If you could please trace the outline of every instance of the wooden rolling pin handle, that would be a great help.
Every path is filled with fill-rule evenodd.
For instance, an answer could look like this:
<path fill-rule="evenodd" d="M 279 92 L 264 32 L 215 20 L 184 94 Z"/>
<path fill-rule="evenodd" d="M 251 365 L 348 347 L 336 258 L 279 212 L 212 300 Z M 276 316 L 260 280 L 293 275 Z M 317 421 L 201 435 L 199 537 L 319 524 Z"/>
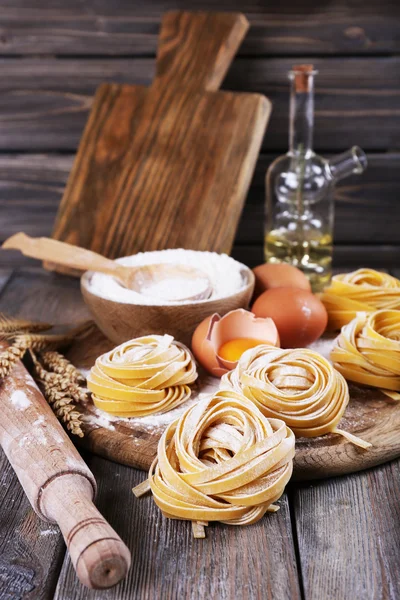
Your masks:
<path fill-rule="evenodd" d="M 39 503 L 40 512 L 49 520 L 56 522 L 62 531 L 72 562 L 78 577 L 83 584 L 91 588 L 100 589 L 112 587 L 125 577 L 129 569 L 131 559 L 129 550 L 92 503 L 93 489 L 87 478 L 76 473 L 72 473 L 59 476 L 47 484 L 41 492 Z"/>
<path fill-rule="evenodd" d="M 116 584 L 126 575 L 130 565 L 130 551 L 92 503 L 96 490 L 96 480 L 56 418 L 34 381 L 21 362 L 18 362 L 0 387 L 0 442 L 33 508 L 43 518 L 57 523 L 62 532 L 74 566 L 81 582 L 89 587 L 106 588 Z M 0 350 L 4 350 L 8 344 L 0 341 Z"/>

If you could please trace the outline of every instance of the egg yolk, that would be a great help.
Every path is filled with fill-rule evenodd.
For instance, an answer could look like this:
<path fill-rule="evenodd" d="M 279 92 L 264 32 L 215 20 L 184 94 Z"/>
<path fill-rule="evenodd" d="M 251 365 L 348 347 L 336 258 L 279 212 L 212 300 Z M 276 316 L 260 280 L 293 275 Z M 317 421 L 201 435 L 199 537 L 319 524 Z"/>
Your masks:
<path fill-rule="evenodd" d="M 227 341 L 219 348 L 218 355 L 223 359 L 231 362 L 235 362 L 239 360 L 243 353 L 247 350 L 255 347 L 261 344 L 265 344 L 266 342 L 261 340 L 246 338 L 240 338 Z"/>

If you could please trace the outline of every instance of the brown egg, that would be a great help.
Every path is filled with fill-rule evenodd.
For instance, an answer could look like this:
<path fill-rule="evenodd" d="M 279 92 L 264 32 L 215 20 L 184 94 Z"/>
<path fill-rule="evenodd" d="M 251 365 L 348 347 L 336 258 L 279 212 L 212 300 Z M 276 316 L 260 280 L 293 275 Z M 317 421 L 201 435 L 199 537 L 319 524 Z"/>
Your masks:
<path fill-rule="evenodd" d="M 277 264 L 263 264 L 258 266 L 253 269 L 255 276 L 255 284 L 254 299 L 255 299 L 266 290 L 276 288 L 287 287 L 303 289 L 311 292 L 311 286 L 309 281 L 302 271 L 291 265 L 284 263 Z"/>
<path fill-rule="evenodd" d="M 326 328 L 328 318 L 326 309 L 320 300 L 309 291 L 287 287 L 271 289 L 261 294 L 253 305 L 252 310 L 257 317 L 271 317 L 275 323 L 279 333 L 282 348 L 291 348 L 307 346 L 320 337 Z"/>
<path fill-rule="evenodd" d="M 199 363 L 211 374 L 216 377 L 220 377 L 228 371 L 235 367 L 239 358 L 246 350 L 261 344 L 271 344 L 279 347 L 279 338 L 277 329 L 272 319 L 256 318 L 254 314 L 243 309 L 238 309 L 228 313 L 222 317 L 218 314 L 214 314 L 208 317 L 199 324 L 192 337 L 192 350 Z"/>

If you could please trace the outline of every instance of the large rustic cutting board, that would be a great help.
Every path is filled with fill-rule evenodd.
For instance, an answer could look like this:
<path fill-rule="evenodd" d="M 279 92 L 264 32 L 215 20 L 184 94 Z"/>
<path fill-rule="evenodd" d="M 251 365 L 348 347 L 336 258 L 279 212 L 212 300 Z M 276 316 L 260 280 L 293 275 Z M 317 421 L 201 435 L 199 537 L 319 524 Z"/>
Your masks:
<path fill-rule="evenodd" d="M 180 247 L 229 253 L 243 206 L 270 112 L 270 101 L 258 94 L 217 91 L 248 27 L 248 23 L 243 15 L 235 13 L 170 12 L 162 20 L 157 57 L 155 79 L 150 88 L 134 85 L 102 84 L 97 91 L 89 117 L 59 210 L 53 234 L 54 238 L 89 248 L 111 258 L 134 254 L 139 251 Z M 65 268 L 56 267 L 64 272 L 72 272 Z"/>
<path fill-rule="evenodd" d="M 331 434 L 317 438 L 300 438 L 296 440 L 296 449 L 294 478 L 298 480 L 322 478 L 359 471 L 382 463 L 400 456 L 400 402 L 395 403 L 375 389 L 350 384 L 350 403 L 340 424 L 341 428 L 365 439 L 373 444 L 372 448 L 363 450 L 346 441 L 342 436 Z M 158 417 L 148 417 L 140 419 L 127 419 L 109 418 L 89 404 L 83 412 L 85 437 L 80 441 L 83 446 L 94 453 L 120 463 L 147 470 L 156 454 L 158 440 L 167 424 L 176 418 L 185 409 L 181 407 Z M 74 364 L 85 370 L 91 367 L 98 355 L 114 347 L 98 330 L 90 337 L 71 348 L 68 355 Z M 209 393 L 217 391 L 219 380 L 201 372 L 198 382 L 193 388 L 192 400 L 196 400 L 201 393 Z M 328 357 L 333 339 L 324 339 L 317 342 L 312 348 Z"/>

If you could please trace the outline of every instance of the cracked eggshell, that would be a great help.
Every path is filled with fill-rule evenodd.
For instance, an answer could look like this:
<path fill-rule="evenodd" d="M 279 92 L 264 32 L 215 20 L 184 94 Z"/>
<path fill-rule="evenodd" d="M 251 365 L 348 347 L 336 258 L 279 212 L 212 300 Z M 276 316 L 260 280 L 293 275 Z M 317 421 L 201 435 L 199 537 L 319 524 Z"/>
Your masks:
<path fill-rule="evenodd" d="M 264 341 L 275 346 L 279 346 L 279 335 L 274 322 L 269 318 L 258 318 L 252 313 L 243 309 L 238 309 L 228 313 L 222 317 L 216 313 L 208 317 L 200 323 L 194 332 L 191 345 L 193 353 L 200 364 L 213 376 L 220 377 L 237 366 L 237 361 L 233 362 L 222 359 L 217 353 L 224 343 L 233 339 L 248 338 Z"/>

